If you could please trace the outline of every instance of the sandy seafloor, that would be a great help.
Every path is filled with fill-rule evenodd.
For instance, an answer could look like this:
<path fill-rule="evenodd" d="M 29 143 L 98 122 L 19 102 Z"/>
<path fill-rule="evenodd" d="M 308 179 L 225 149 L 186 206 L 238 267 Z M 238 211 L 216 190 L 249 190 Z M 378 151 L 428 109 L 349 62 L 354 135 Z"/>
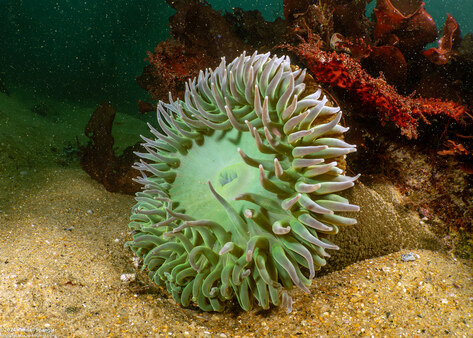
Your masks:
<path fill-rule="evenodd" d="M 289 315 L 281 307 L 263 311 L 256 309 L 246 313 L 234 307 L 223 313 L 205 313 L 195 309 L 184 309 L 178 306 L 166 292 L 150 283 L 144 273 L 136 273 L 132 254 L 124 245 L 129 238 L 128 219 L 134 200 L 132 196 L 110 193 L 81 170 L 76 161 L 69 159 L 66 148 L 75 142 L 75 135 L 81 135 L 93 108 L 74 109 L 72 105 L 48 102 L 51 116 L 36 116 L 30 109 L 33 103 L 23 95 L 0 96 L 0 337 L 31 336 L 125 337 L 180 336 L 230 337 L 269 336 L 417 336 L 422 337 L 445 336 L 473 337 L 473 264 L 441 251 L 403 249 L 384 256 L 361 261 L 340 270 L 314 279 L 310 295 L 294 289 L 291 294 L 295 302 Z M 117 116 L 117 128 L 123 127 L 124 143 L 133 143 L 132 136 L 144 130 L 143 122 Z M 417 260 L 408 262 L 401 261 L 401 255 L 412 251 Z M 136 274 L 135 281 L 122 281 L 122 274 Z"/>

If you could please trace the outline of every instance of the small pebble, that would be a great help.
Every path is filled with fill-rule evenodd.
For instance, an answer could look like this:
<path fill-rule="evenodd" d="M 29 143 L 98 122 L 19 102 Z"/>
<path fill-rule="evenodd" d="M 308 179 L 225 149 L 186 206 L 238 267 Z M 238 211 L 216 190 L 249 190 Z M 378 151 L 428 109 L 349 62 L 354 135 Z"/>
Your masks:
<path fill-rule="evenodd" d="M 416 259 L 416 255 L 415 257 L 414 253 L 411 252 L 407 254 L 403 254 L 401 257 L 401 260 L 405 262 L 411 261 L 415 261 Z"/>
<path fill-rule="evenodd" d="M 120 276 L 120 280 L 123 282 L 132 282 L 136 280 L 136 274 L 132 273 L 128 273 L 130 274 L 123 274 Z"/>

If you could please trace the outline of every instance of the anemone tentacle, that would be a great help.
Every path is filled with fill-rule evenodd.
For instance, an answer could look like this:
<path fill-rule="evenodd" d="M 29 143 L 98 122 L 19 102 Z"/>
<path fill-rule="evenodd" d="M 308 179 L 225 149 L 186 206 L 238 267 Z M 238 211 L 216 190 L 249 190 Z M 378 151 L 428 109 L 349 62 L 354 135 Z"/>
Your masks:
<path fill-rule="evenodd" d="M 295 285 L 307 292 L 316 271 L 326 264 L 327 250 L 339 248 L 327 239 L 327 235 L 338 233 L 338 226 L 355 224 L 357 220 L 336 213 L 359 211 L 358 207 L 336 193 L 352 186 L 358 177 L 344 176 L 344 157 L 357 149 L 343 140 L 343 133 L 349 129 L 340 125 L 342 113 L 324 94 L 321 88 L 310 91 L 315 85 L 304 69 L 291 66 L 289 56 L 273 57 L 255 52 L 251 57 L 244 54 L 227 64 L 224 57 L 217 69 L 201 71 L 198 77 L 186 82 L 184 100 L 169 98 L 169 103 L 159 102 L 157 110 L 158 127 L 149 126 L 154 139 L 142 136 L 144 151 L 135 153 L 142 159 L 133 166 L 142 173 L 136 180 L 145 187 L 137 195 L 129 226 L 133 231 L 133 240 L 126 244 L 142 259 L 150 278 L 159 285 L 165 285 L 176 301 L 184 306 L 195 304 L 205 311 L 222 311 L 229 300 L 236 299 L 244 310 L 249 310 L 256 304 L 266 309 L 272 304 L 291 310 L 293 302 L 287 291 Z"/>

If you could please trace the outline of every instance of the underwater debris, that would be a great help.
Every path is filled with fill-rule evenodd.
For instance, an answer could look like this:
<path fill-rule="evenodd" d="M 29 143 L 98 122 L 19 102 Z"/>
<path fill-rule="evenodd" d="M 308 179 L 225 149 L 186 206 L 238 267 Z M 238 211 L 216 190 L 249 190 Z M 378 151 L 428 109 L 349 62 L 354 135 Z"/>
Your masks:
<path fill-rule="evenodd" d="M 132 152 L 138 149 L 139 145 L 127 147 L 120 156 L 116 156 L 113 149 L 114 141 L 112 134 L 112 129 L 116 111 L 112 106 L 105 102 L 95 110 L 85 128 L 85 134 L 90 139 L 86 147 L 81 147 L 81 153 L 80 164 L 83 170 L 89 174 L 93 179 L 104 185 L 107 190 L 111 192 L 118 192 L 130 194 L 134 194 L 140 188 L 138 184 L 131 179 L 139 173 L 131 167 L 137 157 Z"/>

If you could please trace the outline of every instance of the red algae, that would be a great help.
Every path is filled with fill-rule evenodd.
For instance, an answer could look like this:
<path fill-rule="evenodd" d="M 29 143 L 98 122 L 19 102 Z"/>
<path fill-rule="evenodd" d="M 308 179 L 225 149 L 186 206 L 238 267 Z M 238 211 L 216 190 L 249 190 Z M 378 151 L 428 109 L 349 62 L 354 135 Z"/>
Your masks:
<path fill-rule="evenodd" d="M 431 48 L 426 51 L 424 51 L 424 55 L 432 62 L 438 65 L 444 65 L 448 63 L 451 58 L 457 54 L 456 50 L 461 42 L 461 34 L 459 26 L 455 19 L 449 14 L 447 14 L 447 18 L 445 24 L 442 37 L 439 40 L 437 48 Z"/>
<path fill-rule="evenodd" d="M 402 50 L 413 49 L 422 49 L 426 44 L 435 40 L 437 36 L 437 29 L 434 21 L 424 8 L 425 4 L 421 1 L 378 0 L 374 12 L 376 16 L 376 24 L 374 30 L 374 39 L 379 40 L 387 44 L 398 45 Z"/>
<path fill-rule="evenodd" d="M 457 121 L 461 121 L 466 111 L 465 107 L 454 102 L 431 98 L 418 98 L 402 95 L 382 77 L 375 78 L 368 74 L 362 67 L 358 61 L 343 53 L 323 51 L 313 38 L 308 42 L 304 41 L 296 46 L 287 46 L 288 49 L 296 53 L 299 57 L 307 62 L 307 66 L 319 82 L 326 83 L 334 87 L 343 89 L 347 91 L 360 102 L 363 107 L 372 113 L 376 113 L 382 123 L 391 122 L 401 129 L 402 134 L 410 138 L 417 138 L 418 134 L 417 130 L 419 118 L 428 123 L 428 118 L 435 115 L 441 115 Z"/>
<path fill-rule="evenodd" d="M 156 100 L 163 99 L 167 99 L 169 92 L 175 97 L 179 96 L 183 93 L 185 80 L 197 76 L 200 69 L 204 69 L 214 63 L 213 59 L 208 57 L 203 50 L 195 47 L 187 47 L 182 43 L 169 39 L 157 45 L 154 52 L 148 52 L 148 60 L 150 64 L 144 68 L 143 74 L 138 77 L 137 81 L 140 86 L 151 94 L 152 98 Z"/>

